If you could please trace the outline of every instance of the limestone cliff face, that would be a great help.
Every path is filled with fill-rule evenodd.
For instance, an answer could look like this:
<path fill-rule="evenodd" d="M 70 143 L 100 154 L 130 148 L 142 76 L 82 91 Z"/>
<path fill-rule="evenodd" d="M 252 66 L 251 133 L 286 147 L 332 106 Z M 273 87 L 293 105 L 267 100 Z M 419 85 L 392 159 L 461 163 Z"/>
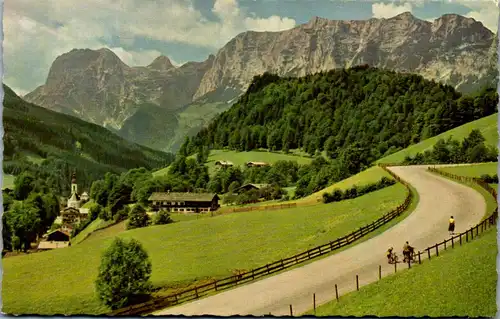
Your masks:
<path fill-rule="evenodd" d="M 197 89 L 203 75 L 211 65 L 213 55 L 203 62 L 192 62 L 179 67 L 174 67 L 168 57 L 160 56 L 146 67 L 130 67 L 125 64 L 109 49 L 92 50 L 86 49 L 75 49 L 58 57 L 51 66 L 46 83 L 24 97 L 28 101 L 53 110 L 77 116 L 85 120 L 117 130 L 121 128 L 124 122 L 133 115 L 144 104 L 153 104 L 168 112 L 174 111 L 191 101 L 193 96 Z"/>
<path fill-rule="evenodd" d="M 78 116 L 83 119 L 118 131 L 122 137 L 153 147 L 164 149 L 170 145 L 178 145 L 185 134 L 194 134 L 214 116 L 230 107 L 230 101 L 246 90 L 254 75 L 270 72 L 288 76 L 301 76 L 315 72 L 364 64 L 401 71 L 418 73 L 427 78 L 449 84 L 462 91 L 472 91 L 495 81 L 497 73 L 496 36 L 478 21 L 453 14 L 444 15 L 432 22 L 417 19 L 408 12 L 389 19 L 375 19 L 355 21 L 328 20 L 316 17 L 307 23 L 286 31 L 276 32 L 247 32 L 237 35 L 214 55 L 202 62 L 189 62 L 179 67 L 173 66 L 168 57 L 160 56 L 145 67 L 128 67 L 109 49 L 91 50 L 73 50 L 56 58 L 51 67 L 46 83 L 24 97 L 28 101 L 53 110 Z"/>
<path fill-rule="evenodd" d="M 402 71 L 416 72 L 422 75 L 465 90 L 480 84 L 491 68 L 491 49 L 495 35 L 480 23 L 472 19 L 452 14 L 445 15 L 432 22 L 424 21 L 416 18 L 409 13 L 404 13 L 389 19 L 375 19 L 356 21 L 334 21 L 315 17 L 306 24 L 281 32 L 245 32 L 234 38 L 217 53 L 212 68 L 205 74 L 195 95 L 195 99 L 222 87 L 231 87 L 245 90 L 255 74 L 261 74 L 267 71 L 281 75 L 302 76 L 308 73 L 363 64 Z"/>

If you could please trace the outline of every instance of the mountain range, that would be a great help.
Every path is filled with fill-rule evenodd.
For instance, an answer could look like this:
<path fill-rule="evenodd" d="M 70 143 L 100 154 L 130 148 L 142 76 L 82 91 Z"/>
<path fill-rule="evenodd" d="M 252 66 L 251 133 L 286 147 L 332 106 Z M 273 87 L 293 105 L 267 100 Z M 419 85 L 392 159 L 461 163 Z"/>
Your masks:
<path fill-rule="evenodd" d="M 431 22 L 419 19 L 407 12 L 388 19 L 350 20 L 331 20 L 315 17 L 308 22 L 288 30 L 277 32 L 244 32 L 232 39 L 215 54 L 200 62 L 189 62 L 176 68 L 166 56 L 160 56 L 147 66 L 131 67 L 125 64 L 109 49 L 92 50 L 86 49 L 75 49 L 56 58 L 51 67 L 45 84 L 24 96 L 25 100 L 59 112 L 73 115 L 90 122 L 104 126 L 131 141 L 161 150 L 176 151 L 187 136 L 193 136 L 216 115 L 228 109 L 232 104 L 248 87 L 254 76 L 267 72 L 283 76 L 297 77 L 317 72 L 366 64 L 374 67 L 419 74 L 426 78 L 450 85 L 459 91 L 467 93 L 496 84 L 497 68 L 496 53 L 497 43 L 495 34 L 474 19 L 454 14 L 446 14 Z"/>

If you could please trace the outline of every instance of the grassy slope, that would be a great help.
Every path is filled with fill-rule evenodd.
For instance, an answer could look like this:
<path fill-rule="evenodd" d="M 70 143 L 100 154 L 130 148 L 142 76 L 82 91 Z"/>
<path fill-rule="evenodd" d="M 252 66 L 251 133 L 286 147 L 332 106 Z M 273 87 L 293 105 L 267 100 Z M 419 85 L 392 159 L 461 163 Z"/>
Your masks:
<path fill-rule="evenodd" d="M 73 244 L 77 244 L 83 241 L 87 235 L 88 234 L 92 233 L 97 230 L 101 229 L 108 226 L 108 225 L 112 224 L 112 221 L 105 221 L 99 218 L 97 218 L 78 234 L 78 235 L 71 239 L 71 243 Z"/>
<path fill-rule="evenodd" d="M 419 152 L 423 152 L 428 149 L 432 148 L 435 143 L 440 139 L 446 139 L 453 135 L 453 139 L 463 140 L 473 129 L 477 129 L 481 131 L 486 140 L 487 144 L 497 147 L 498 143 L 498 133 L 497 129 L 498 113 L 494 114 L 472 122 L 463 125 L 433 137 L 411 146 L 405 149 L 378 160 L 377 163 L 397 163 L 402 162 L 407 155 L 412 156 Z"/>
<path fill-rule="evenodd" d="M 355 185 L 362 186 L 371 183 L 378 182 L 383 176 L 393 179 L 391 175 L 381 168 L 377 166 L 373 166 L 359 173 L 319 191 L 301 199 L 297 200 L 297 202 L 313 202 L 317 200 L 322 198 L 322 195 L 326 192 L 331 192 L 335 189 L 345 190 L 354 186 Z"/>
<path fill-rule="evenodd" d="M 98 232 L 81 243 L 68 248 L 5 259 L 3 289 L 4 312 L 45 314 L 67 312 L 99 313 L 105 310 L 95 298 L 93 285 L 99 265 L 100 256 L 116 234 L 126 238 L 134 237 L 141 241 L 151 257 L 153 265 L 153 282 L 157 285 L 168 285 L 183 284 L 209 277 L 219 277 L 229 275 L 235 269 L 248 269 L 301 251 L 336 238 L 378 218 L 403 201 L 405 194 L 405 188 L 400 184 L 351 200 L 336 203 L 266 212 L 250 212 L 181 222 L 176 224 L 125 231 L 123 222 Z"/>
<path fill-rule="evenodd" d="M 339 303 L 335 300 L 317 308 L 316 316 L 397 316 L 401 317 L 414 316 L 447 317 L 456 316 L 461 317 L 472 316 L 494 317 L 496 310 L 496 295 L 497 273 L 495 268 L 497 252 L 496 232 L 492 229 L 472 242 L 441 254 L 440 256 L 403 272 L 384 278 L 380 281 L 361 288 L 359 292 L 353 292 L 341 297 Z"/>

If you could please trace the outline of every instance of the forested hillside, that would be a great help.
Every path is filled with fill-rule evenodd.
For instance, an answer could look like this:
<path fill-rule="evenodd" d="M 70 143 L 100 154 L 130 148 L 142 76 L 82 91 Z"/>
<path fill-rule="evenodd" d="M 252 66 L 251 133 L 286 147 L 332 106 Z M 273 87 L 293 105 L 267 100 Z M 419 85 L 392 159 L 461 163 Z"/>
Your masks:
<path fill-rule="evenodd" d="M 337 158 L 344 149 L 355 146 L 363 149 L 369 162 L 460 125 L 496 112 L 498 97 L 495 89 L 486 89 L 474 96 L 463 96 L 451 87 L 427 80 L 418 75 L 401 73 L 364 66 L 338 70 L 295 78 L 282 78 L 269 74 L 255 77 L 249 89 L 232 108 L 218 116 L 212 123 L 184 145 L 190 153 L 195 151 L 200 144 L 216 148 L 228 147 L 240 151 L 263 148 L 275 150 L 303 149 L 312 155 L 319 151 L 325 151 L 330 158 Z"/>
<path fill-rule="evenodd" d="M 286 151 L 300 148 L 312 155 L 319 155 L 323 150 L 328 158 L 317 156 L 312 163 L 299 170 L 295 198 L 308 195 L 358 172 L 371 165 L 375 160 L 458 126 L 497 112 L 498 95 L 495 89 L 486 88 L 474 95 L 464 96 L 449 86 L 426 80 L 415 74 L 398 73 L 366 66 L 359 66 L 349 69 L 343 69 L 296 78 L 283 78 L 270 74 L 255 77 L 247 92 L 227 111 L 215 118 L 209 125 L 195 136 L 187 139 L 179 151 L 186 155 L 198 152 L 202 146 L 217 149 L 226 148 L 241 151 L 263 148 Z M 488 153 L 480 156 L 491 157 L 488 149 Z"/>
<path fill-rule="evenodd" d="M 105 173 L 110 172 L 119 173 L 134 168 L 142 167 L 149 169 L 167 166 L 173 159 L 173 155 L 154 150 L 129 142 L 105 129 L 97 125 L 86 122 L 74 117 L 55 112 L 26 102 L 17 96 L 11 89 L 4 85 L 4 102 L 3 121 L 5 130 L 4 141 L 4 173 L 16 175 L 24 171 L 30 171 L 36 175 L 37 179 L 43 180 L 50 189 L 56 193 L 62 194 L 69 190 L 70 174 L 76 170 L 79 184 L 85 189 L 89 189 L 92 181 L 103 177 Z"/>

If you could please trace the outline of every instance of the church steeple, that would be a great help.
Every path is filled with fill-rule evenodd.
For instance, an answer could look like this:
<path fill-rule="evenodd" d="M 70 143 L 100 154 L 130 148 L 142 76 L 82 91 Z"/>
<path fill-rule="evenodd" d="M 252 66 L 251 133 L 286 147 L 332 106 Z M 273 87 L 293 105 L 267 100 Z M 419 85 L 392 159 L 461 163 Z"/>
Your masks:
<path fill-rule="evenodd" d="M 77 187 L 76 174 L 77 173 L 73 172 L 71 182 L 71 193 L 73 194 L 77 194 Z"/>

